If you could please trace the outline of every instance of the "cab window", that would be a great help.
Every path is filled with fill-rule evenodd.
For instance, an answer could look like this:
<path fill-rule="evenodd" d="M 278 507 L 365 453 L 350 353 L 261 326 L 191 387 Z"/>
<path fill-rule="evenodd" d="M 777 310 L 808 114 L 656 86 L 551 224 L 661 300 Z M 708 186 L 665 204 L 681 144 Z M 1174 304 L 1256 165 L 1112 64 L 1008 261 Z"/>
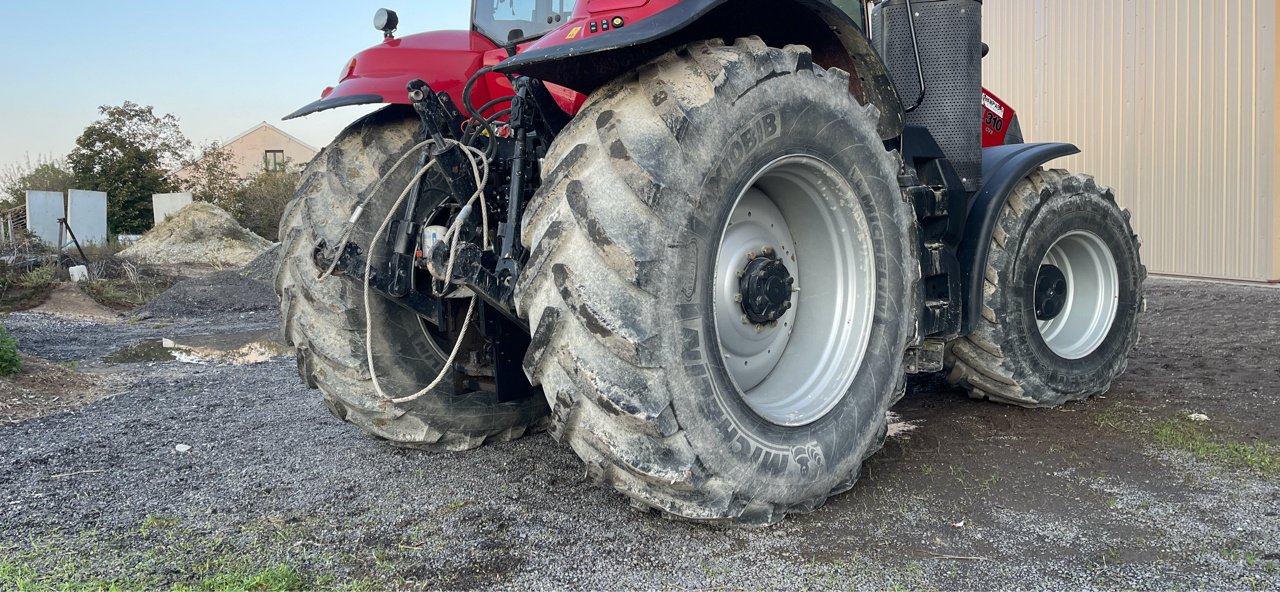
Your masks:
<path fill-rule="evenodd" d="M 572 13 L 577 0 L 476 0 L 473 4 L 473 29 L 497 43 L 503 44 L 536 38 L 560 26 Z"/>

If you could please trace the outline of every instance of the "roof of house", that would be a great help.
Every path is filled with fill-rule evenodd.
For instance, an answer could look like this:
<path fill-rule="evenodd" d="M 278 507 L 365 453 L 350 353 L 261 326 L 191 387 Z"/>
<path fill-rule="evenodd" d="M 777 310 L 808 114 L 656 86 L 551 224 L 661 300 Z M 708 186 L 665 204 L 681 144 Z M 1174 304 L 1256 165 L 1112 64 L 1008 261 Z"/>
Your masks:
<path fill-rule="evenodd" d="M 259 124 L 239 134 L 223 143 L 224 146 L 229 145 L 261 129 L 266 128 L 271 130 L 293 141 L 314 152 L 319 152 L 319 149 L 282 130 L 275 126 L 264 121 Z"/>

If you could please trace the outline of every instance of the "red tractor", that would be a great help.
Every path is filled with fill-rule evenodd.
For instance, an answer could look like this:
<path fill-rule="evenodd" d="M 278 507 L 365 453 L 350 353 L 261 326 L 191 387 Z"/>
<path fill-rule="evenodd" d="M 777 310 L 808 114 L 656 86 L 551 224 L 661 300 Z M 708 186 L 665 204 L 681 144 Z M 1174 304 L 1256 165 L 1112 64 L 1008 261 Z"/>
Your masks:
<path fill-rule="evenodd" d="M 941 372 L 975 397 L 1030 407 L 1054 406 L 1108 390 L 1136 341 L 1145 272 L 1127 212 L 1093 178 L 1040 167 L 1079 150 L 1070 144 L 1023 144 L 1012 109 L 981 89 L 981 0 L 676 0 L 474 0 L 472 29 L 395 37 L 397 16 L 384 9 L 374 19 L 386 39 L 348 62 L 337 85 L 289 117 L 353 104 L 389 104 L 350 126 L 310 164 L 282 222 L 283 252 L 276 276 L 286 338 L 296 347 L 300 373 L 337 416 L 397 445 L 457 451 L 546 428 L 580 456 L 592 474 L 643 507 L 688 519 L 764 523 L 809 510 L 853 486 L 864 460 L 885 441 L 887 411 L 904 393 L 907 373 Z"/>

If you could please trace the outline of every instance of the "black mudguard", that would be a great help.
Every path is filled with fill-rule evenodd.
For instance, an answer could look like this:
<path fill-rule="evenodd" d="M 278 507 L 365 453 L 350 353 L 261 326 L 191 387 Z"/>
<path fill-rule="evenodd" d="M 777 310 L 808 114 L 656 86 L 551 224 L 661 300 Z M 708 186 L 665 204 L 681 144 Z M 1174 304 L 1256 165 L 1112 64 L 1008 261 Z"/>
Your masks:
<path fill-rule="evenodd" d="M 611 80 L 672 48 L 694 41 L 719 37 L 731 42 L 734 38 L 757 35 L 773 46 L 796 44 L 809 46 L 818 65 L 843 69 L 851 74 L 851 91 L 862 103 L 875 105 L 880 111 L 878 130 L 884 140 L 901 135 L 903 124 L 902 106 L 886 67 L 854 20 L 828 0 L 685 0 L 662 12 L 608 34 L 588 37 L 581 41 L 528 50 L 501 62 L 496 69 L 499 73 L 527 75 L 588 94 Z"/>
<path fill-rule="evenodd" d="M 1035 144 L 1018 144 L 990 147 L 983 149 L 983 186 L 972 198 L 966 219 L 965 232 L 958 251 L 966 300 L 962 334 L 973 332 L 981 312 L 983 281 L 991 241 L 1000 213 L 1016 185 L 1040 166 L 1052 160 L 1079 153 L 1079 147 L 1065 143 L 1039 143 Z"/>

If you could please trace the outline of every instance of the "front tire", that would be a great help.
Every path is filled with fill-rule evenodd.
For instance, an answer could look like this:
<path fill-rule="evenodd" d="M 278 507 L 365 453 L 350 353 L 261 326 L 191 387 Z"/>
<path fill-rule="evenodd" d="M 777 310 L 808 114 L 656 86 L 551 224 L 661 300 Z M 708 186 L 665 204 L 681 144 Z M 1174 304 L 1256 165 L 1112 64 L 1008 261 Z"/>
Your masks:
<path fill-rule="evenodd" d="M 413 146 L 419 123 L 412 111 L 394 105 L 371 114 L 347 128 L 307 166 L 293 201 L 288 205 L 281 221 L 282 247 L 274 282 L 281 301 L 283 336 L 296 350 L 300 376 L 309 386 L 322 390 L 325 404 L 333 415 L 395 445 L 435 450 L 464 451 L 490 441 L 509 441 L 543 424 L 547 410 L 540 395 L 504 401 L 495 393 L 463 388 L 449 380 L 427 395 L 406 404 L 394 404 L 375 391 L 365 354 L 365 319 L 362 278 L 336 277 L 317 279 L 322 270 L 314 255 L 318 244 L 336 245 L 349 214 L 399 157 Z M 371 296 L 373 358 L 381 384 L 391 398 L 416 392 L 438 376 L 452 343 L 432 336 L 421 318 L 378 295 Z M 414 172 L 411 166 L 402 166 L 370 201 L 350 240 L 368 253 L 373 234 Z M 465 350 L 459 360 L 477 359 Z"/>
<path fill-rule="evenodd" d="M 1118 206 L 1110 189 L 1100 186 L 1089 176 L 1042 170 L 1033 173 L 1017 185 L 1003 209 L 992 242 L 986 272 L 982 315 L 973 333 L 948 345 L 949 382 L 967 389 L 972 397 L 1028 407 L 1052 407 L 1108 391 L 1114 378 L 1126 369 L 1128 355 L 1137 341 L 1146 270 L 1140 260 L 1138 239 L 1129 222 L 1129 213 Z"/>
<path fill-rule="evenodd" d="M 888 407 L 904 392 L 903 352 L 913 336 L 918 268 L 911 232 L 915 222 L 896 185 L 897 160 L 877 137 L 875 109 L 861 105 L 849 94 L 847 74 L 815 66 L 805 47 L 770 48 L 754 37 L 726 47 L 716 42 L 697 43 L 664 55 L 640 70 L 601 89 L 557 140 L 547 159 L 549 173 L 525 218 L 522 238 L 533 254 L 517 289 L 517 306 L 535 330 L 525 369 L 552 403 L 552 433 L 575 449 L 593 475 L 628 496 L 634 505 L 689 519 L 765 523 L 820 506 L 829 496 L 852 487 L 864 459 L 882 445 Z"/>

